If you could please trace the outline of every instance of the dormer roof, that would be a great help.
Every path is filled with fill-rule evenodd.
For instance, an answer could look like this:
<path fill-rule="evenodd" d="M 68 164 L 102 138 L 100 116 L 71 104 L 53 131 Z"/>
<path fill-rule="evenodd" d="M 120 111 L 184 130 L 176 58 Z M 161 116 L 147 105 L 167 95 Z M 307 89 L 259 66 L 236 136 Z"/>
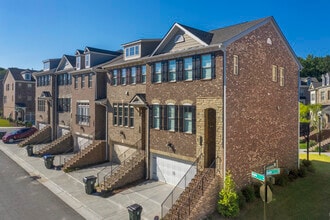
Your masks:
<path fill-rule="evenodd" d="M 105 54 L 114 55 L 116 56 L 121 54 L 121 53 L 117 51 L 113 51 L 101 49 L 90 47 L 86 46 L 84 52 L 85 53 L 92 52 Z"/>
<path fill-rule="evenodd" d="M 75 56 L 67 55 L 63 55 L 61 60 L 58 65 L 56 69 L 56 71 L 59 71 L 64 69 L 64 65 L 68 62 L 70 66 L 70 68 L 74 68 L 75 66 L 76 61 L 76 57 Z"/>
<path fill-rule="evenodd" d="M 26 69 L 12 68 L 8 68 L 8 70 L 7 70 L 5 78 L 6 78 L 6 76 L 10 73 L 13 77 L 15 81 L 35 81 L 34 78 L 33 76 L 32 78 L 32 73 L 36 72 L 38 71 Z M 23 75 L 27 73 L 31 73 L 31 80 L 25 80 L 23 76 Z"/>

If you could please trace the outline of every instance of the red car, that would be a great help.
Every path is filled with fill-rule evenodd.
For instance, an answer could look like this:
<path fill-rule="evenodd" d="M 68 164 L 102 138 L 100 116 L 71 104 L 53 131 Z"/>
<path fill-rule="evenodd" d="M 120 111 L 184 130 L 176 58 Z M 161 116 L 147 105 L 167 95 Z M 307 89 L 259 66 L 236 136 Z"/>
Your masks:
<path fill-rule="evenodd" d="M 23 139 L 28 137 L 34 134 L 38 129 L 34 127 L 25 127 L 27 128 L 22 128 L 12 131 L 8 132 L 2 137 L 2 141 L 5 143 L 13 143 L 15 141 Z"/>

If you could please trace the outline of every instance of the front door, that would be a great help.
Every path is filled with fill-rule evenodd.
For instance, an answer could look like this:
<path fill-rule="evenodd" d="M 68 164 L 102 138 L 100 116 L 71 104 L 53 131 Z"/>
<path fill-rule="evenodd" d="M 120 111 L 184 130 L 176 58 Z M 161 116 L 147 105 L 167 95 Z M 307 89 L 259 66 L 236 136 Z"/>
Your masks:
<path fill-rule="evenodd" d="M 206 167 L 210 167 L 210 166 L 215 159 L 216 151 L 215 153 L 216 145 L 216 111 L 213 109 L 206 109 L 205 112 L 205 141 L 204 152 L 205 160 L 204 166 Z"/>

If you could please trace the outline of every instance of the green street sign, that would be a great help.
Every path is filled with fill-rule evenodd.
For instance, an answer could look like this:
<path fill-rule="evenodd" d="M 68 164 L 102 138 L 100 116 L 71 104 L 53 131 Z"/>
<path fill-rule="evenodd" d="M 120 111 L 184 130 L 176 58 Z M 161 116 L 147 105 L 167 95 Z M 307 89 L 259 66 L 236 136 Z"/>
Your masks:
<path fill-rule="evenodd" d="M 266 170 L 266 174 L 267 176 L 271 175 L 275 175 L 280 174 L 280 168 L 274 168 L 276 169 L 272 169 Z"/>
<path fill-rule="evenodd" d="M 265 180 L 265 176 L 262 174 L 257 173 L 252 171 L 251 175 L 253 179 L 254 178 L 257 179 L 261 181 L 264 181 Z"/>

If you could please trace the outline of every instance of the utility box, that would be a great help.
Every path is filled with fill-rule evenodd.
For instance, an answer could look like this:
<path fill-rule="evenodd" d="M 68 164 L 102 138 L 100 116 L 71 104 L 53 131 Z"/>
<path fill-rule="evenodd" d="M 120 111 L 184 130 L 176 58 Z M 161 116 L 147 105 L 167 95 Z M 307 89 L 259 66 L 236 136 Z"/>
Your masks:
<path fill-rule="evenodd" d="M 142 206 L 141 206 L 138 204 L 135 204 L 131 205 L 127 207 L 129 214 L 129 220 L 140 220 L 141 218 L 142 208 L 143 210 Z"/>
<path fill-rule="evenodd" d="M 88 176 L 83 178 L 83 181 L 85 185 L 85 190 L 86 194 L 91 194 L 95 192 L 95 185 L 97 177 L 96 177 L 92 175 L 93 176 Z"/>

